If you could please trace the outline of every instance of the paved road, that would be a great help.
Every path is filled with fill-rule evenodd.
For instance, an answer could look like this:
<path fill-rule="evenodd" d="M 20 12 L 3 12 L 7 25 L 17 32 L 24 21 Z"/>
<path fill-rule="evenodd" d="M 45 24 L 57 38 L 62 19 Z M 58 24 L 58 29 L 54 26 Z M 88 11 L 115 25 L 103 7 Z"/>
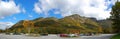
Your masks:
<path fill-rule="evenodd" d="M 72 38 L 62 38 L 58 36 L 54 35 L 45 36 L 33 37 L 22 35 L 10 35 L 0 34 L 0 39 L 109 39 L 114 35 L 112 34 L 104 34 L 93 36 L 83 36 Z"/>

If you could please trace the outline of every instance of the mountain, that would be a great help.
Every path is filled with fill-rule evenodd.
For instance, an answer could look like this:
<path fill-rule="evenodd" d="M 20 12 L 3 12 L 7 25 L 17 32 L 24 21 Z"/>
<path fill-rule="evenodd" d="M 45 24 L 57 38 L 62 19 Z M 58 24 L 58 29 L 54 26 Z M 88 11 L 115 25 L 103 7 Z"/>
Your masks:
<path fill-rule="evenodd" d="M 13 29 L 12 30 L 18 27 L 21 28 L 19 27 L 23 27 L 23 22 L 26 20 L 22 20 L 18 22 L 9 29 Z"/>
<path fill-rule="evenodd" d="M 99 27 L 100 27 L 97 22 L 93 21 L 90 19 L 86 17 L 81 17 L 81 16 L 77 14 L 73 14 L 75 15 L 68 16 L 61 19 L 59 20 L 64 23 L 68 23 L 69 26 L 76 26 L 81 27 L 79 28 L 85 31 L 87 30 L 94 31 L 98 31 Z"/>
<path fill-rule="evenodd" d="M 112 29 L 112 21 L 108 19 L 104 20 L 99 20 L 98 22 L 101 26 L 103 29 L 104 33 L 112 33 L 113 32 Z"/>
<path fill-rule="evenodd" d="M 97 22 L 102 28 L 103 33 L 113 33 L 113 32 L 112 29 L 113 31 L 112 26 L 112 21 L 109 19 L 98 20 L 95 18 L 88 18 L 90 19 Z"/>
<path fill-rule="evenodd" d="M 89 18 L 80 16 L 81 15 L 75 14 L 74 15 L 63 17 L 65 18 L 58 19 L 54 17 L 52 17 L 42 18 L 42 17 L 34 19 L 35 20 L 22 20 L 17 23 L 10 28 L 9 30 L 12 32 L 20 32 L 25 33 L 29 31 L 27 30 L 31 30 L 30 33 L 48 33 L 52 34 L 65 33 L 72 33 L 79 32 L 77 33 L 84 32 L 102 32 L 102 28 L 101 25 L 98 25 L 100 24 L 95 21 Z"/>

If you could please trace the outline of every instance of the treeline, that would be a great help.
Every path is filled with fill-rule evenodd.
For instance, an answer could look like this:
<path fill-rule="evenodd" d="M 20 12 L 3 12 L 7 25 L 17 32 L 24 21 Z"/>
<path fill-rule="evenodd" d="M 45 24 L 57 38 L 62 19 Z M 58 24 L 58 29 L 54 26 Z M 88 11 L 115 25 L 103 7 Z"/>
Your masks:
<path fill-rule="evenodd" d="M 4 30 L 0 30 L 0 33 L 4 33 L 6 31 Z"/>

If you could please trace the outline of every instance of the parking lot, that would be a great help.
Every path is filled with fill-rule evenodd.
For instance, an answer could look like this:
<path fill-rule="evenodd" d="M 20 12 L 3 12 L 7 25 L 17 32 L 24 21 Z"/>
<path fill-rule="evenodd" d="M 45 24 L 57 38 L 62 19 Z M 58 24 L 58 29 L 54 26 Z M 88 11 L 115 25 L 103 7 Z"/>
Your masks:
<path fill-rule="evenodd" d="M 54 35 L 42 36 L 35 37 L 31 36 L 21 35 L 10 35 L 0 34 L 0 39 L 109 39 L 114 35 L 112 34 L 103 34 L 91 36 L 82 36 L 70 38 L 66 37 L 59 37 L 58 35 Z"/>

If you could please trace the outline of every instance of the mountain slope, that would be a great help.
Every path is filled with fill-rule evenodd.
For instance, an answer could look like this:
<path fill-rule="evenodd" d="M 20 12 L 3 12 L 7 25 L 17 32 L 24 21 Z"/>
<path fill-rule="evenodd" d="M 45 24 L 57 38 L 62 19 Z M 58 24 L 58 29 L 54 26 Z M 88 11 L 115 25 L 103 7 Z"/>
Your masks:
<path fill-rule="evenodd" d="M 80 32 L 78 33 L 83 32 L 102 32 L 101 29 L 101 27 L 97 22 L 90 19 L 86 17 L 81 17 L 80 15 L 74 14 L 74 15 L 63 17 L 65 18 L 58 19 L 53 17 L 43 18 L 42 17 L 32 20 L 28 20 L 31 21 L 34 25 L 34 26 L 33 28 L 30 24 L 28 28 L 30 28 L 32 30 L 31 33 L 37 32 L 38 33 L 44 33 L 42 32 L 47 33 L 55 34 L 60 33 L 71 33 Z M 25 33 L 25 31 L 29 31 L 24 27 L 23 22 L 25 22 L 25 20 L 23 20 L 19 22 L 14 25 L 9 29 L 14 32 L 14 30 L 21 32 L 22 32 L 22 29 Z"/>
<path fill-rule="evenodd" d="M 98 22 L 101 26 L 103 29 L 104 33 L 112 33 L 113 32 L 112 29 L 112 21 L 108 19 L 106 20 L 99 20 Z"/>
<path fill-rule="evenodd" d="M 85 30 L 98 31 L 99 27 L 100 27 L 98 23 L 94 21 L 91 20 L 91 19 L 84 17 L 82 17 L 76 14 L 73 15 L 69 16 L 68 16 L 61 19 L 60 20 L 61 22 L 66 23 L 70 26 L 77 26 L 81 28 L 79 29 Z"/>

